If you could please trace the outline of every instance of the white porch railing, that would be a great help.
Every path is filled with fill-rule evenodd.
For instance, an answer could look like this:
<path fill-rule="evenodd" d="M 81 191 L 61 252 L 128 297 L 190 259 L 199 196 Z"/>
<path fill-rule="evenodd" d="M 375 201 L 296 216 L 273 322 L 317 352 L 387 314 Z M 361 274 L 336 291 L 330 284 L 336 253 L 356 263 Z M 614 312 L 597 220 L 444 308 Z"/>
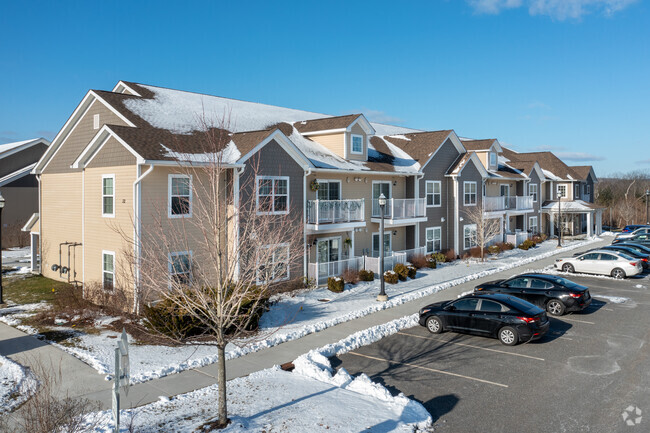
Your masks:
<path fill-rule="evenodd" d="M 323 285 L 327 283 L 328 277 L 340 276 L 345 271 L 349 269 L 355 270 L 359 270 L 363 269 L 364 263 L 364 257 L 362 256 L 339 261 L 316 263 L 309 263 L 308 270 L 308 277 L 316 281 L 318 285 Z"/>
<path fill-rule="evenodd" d="M 384 257 L 384 267 L 383 272 L 380 272 L 380 257 L 365 257 L 365 269 L 373 271 L 378 277 L 382 275 L 384 271 L 392 270 L 397 263 L 405 264 L 407 260 L 406 253 L 402 252 L 393 252 L 392 255 Z"/>
<path fill-rule="evenodd" d="M 426 255 L 426 247 L 418 247 L 420 248 L 416 248 L 398 251 L 395 253 L 402 253 L 406 254 L 406 261 L 410 262 L 413 257 L 419 255 Z"/>
<path fill-rule="evenodd" d="M 487 196 L 483 198 L 483 207 L 485 211 L 519 210 L 527 210 L 533 208 L 532 196 Z"/>
<path fill-rule="evenodd" d="M 387 200 L 387 204 L 385 210 L 385 218 L 390 219 L 404 219 L 424 217 L 426 216 L 426 202 L 424 198 L 402 199 L 391 199 L 393 198 Z M 373 199 L 372 204 L 372 218 L 380 218 L 380 208 L 378 199 Z"/>
<path fill-rule="evenodd" d="M 519 245 L 531 236 L 532 235 L 527 232 L 523 231 L 518 231 L 514 233 L 508 233 L 506 236 L 506 241 L 513 244 L 516 248 Z"/>
<path fill-rule="evenodd" d="M 307 204 L 307 224 L 332 224 L 336 223 L 357 222 L 365 220 L 365 202 L 363 198 L 356 200 L 310 200 Z"/>

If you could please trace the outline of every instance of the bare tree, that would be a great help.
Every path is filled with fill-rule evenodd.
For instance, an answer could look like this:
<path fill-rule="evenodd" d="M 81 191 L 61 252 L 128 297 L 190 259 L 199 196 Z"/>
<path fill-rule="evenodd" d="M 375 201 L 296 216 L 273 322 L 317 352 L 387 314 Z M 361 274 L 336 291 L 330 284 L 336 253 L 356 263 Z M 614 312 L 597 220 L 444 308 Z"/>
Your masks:
<path fill-rule="evenodd" d="M 161 299 L 177 314 L 190 318 L 193 323 L 199 323 L 206 337 L 216 346 L 218 355 L 218 419 L 212 427 L 227 426 L 226 375 L 225 355 L 227 343 L 243 344 L 251 338 L 260 315 L 254 314 L 264 308 L 265 301 L 291 276 L 302 275 L 302 268 L 298 264 L 303 256 L 301 212 L 293 211 L 289 200 L 288 183 L 271 178 L 258 178 L 258 174 L 263 174 L 255 157 L 247 161 L 243 169 L 233 167 L 233 146 L 229 132 L 221 124 L 218 128 L 203 121 L 201 132 L 183 142 L 177 141 L 173 153 L 177 163 L 173 171 L 181 175 L 172 185 L 171 209 L 159 206 L 151 215 L 144 215 L 138 256 L 134 257 L 139 295 L 143 301 Z M 191 336 L 172 332 L 171 338 L 186 342 Z M 168 212 L 189 216 L 170 219 Z"/>
<path fill-rule="evenodd" d="M 491 240 L 501 233 L 501 220 L 498 218 L 488 217 L 480 206 L 476 206 L 474 207 L 470 207 L 465 210 L 466 219 L 472 224 L 476 224 L 476 230 L 472 235 L 472 240 L 480 250 L 481 261 L 484 261 L 484 251 Z"/>

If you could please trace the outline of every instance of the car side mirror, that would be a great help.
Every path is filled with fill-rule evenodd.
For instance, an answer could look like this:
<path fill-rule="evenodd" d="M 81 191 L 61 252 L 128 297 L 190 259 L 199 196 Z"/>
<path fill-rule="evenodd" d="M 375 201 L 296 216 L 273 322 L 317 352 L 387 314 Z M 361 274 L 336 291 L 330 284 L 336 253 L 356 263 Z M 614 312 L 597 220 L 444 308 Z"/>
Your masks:
<path fill-rule="evenodd" d="M 579 260 L 583 261 L 585 258 L 584 257 L 580 257 Z"/>

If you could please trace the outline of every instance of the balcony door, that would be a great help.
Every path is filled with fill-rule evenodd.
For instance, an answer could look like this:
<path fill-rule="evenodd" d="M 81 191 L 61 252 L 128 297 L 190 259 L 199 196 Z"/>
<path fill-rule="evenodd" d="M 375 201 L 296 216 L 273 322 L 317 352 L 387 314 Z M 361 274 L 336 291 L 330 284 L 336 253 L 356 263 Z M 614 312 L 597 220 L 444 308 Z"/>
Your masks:
<path fill-rule="evenodd" d="M 380 216 L 380 208 L 378 202 L 380 195 L 383 194 L 387 200 L 391 198 L 391 182 L 373 182 L 372 189 L 372 215 L 376 217 Z M 385 215 L 389 216 L 390 209 L 387 203 L 385 211 Z"/>
<path fill-rule="evenodd" d="M 320 263 L 332 262 L 336 262 L 340 260 L 341 240 L 340 236 L 335 238 L 319 239 L 317 243 L 317 249 L 318 253 L 317 261 Z"/>
<path fill-rule="evenodd" d="M 510 185 L 505 184 L 501 184 L 503 185 L 500 185 L 500 196 L 503 197 L 504 204 L 504 208 L 507 209 L 510 207 L 509 204 L 510 189 Z"/>
<path fill-rule="evenodd" d="M 317 196 L 318 200 L 341 200 L 341 181 L 318 180 L 318 189 Z"/>
<path fill-rule="evenodd" d="M 373 233 L 372 240 L 372 257 L 379 257 L 379 245 L 380 233 Z M 383 244 L 384 248 L 384 255 L 387 256 L 392 252 L 391 243 L 391 232 L 384 232 L 384 240 Z"/>

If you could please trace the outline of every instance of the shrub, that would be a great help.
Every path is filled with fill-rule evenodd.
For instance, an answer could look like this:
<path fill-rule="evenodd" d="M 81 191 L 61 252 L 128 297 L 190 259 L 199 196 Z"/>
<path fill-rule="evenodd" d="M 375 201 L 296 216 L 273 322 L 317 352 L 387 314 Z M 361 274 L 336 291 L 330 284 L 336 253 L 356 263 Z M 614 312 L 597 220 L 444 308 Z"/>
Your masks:
<path fill-rule="evenodd" d="M 447 258 L 445 254 L 440 252 L 436 253 L 432 253 L 429 257 L 430 257 L 438 263 L 443 263 L 447 261 Z"/>
<path fill-rule="evenodd" d="M 515 245 L 509 242 L 498 242 L 497 244 L 502 251 L 505 251 L 514 249 Z"/>
<path fill-rule="evenodd" d="M 410 265 L 408 266 L 407 267 L 408 273 L 408 277 L 412 279 L 416 279 L 417 269 L 415 266 Z"/>
<path fill-rule="evenodd" d="M 388 270 L 384 274 L 384 281 L 390 284 L 397 284 L 399 279 L 397 274 L 393 271 Z"/>
<path fill-rule="evenodd" d="M 404 264 L 398 263 L 394 266 L 394 271 L 397 275 L 399 280 L 404 281 L 406 281 L 408 276 L 408 270 L 407 268 Z"/>
<path fill-rule="evenodd" d="M 411 259 L 410 261 L 411 265 L 417 269 L 423 268 L 429 266 L 429 264 L 426 257 L 425 256 L 420 254 L 421 255 L 414 255 Z"/>
<path fill-rule="evenodd" d="M 359 271 L 359 279 L 362 281 L 373 281 L 374 279 L 374 272 L 370 270 L 366 270 L 364 269 Z"/>
<path fill-rule="evenodd" d="M 344 287 L 345 283 L 344 279 L 341 277 L 329 277 L 327 281 L 327 285 L 329 290 L 335 293 L 340 293 L 344 291 Z"/>
<path fill-rule="evenodd" d="M 481 258 L 481 248 L 477 246 L 470 248 L 469 255 L 473 258 Z M 486 255 L 488 253 L 488 249 L 484 247 L 483 252 L 484 254 L 482 255 Z"/>
<path fill-rule="evenodd" d="M 518 248 L 523 250 L 527 250 L 533 247 L 535 247 L 536 244 L 531 240 L 527 239 L 518 246 Z"/>
<path fill-rule="evenodd" d="M 548 235 L 544 233 L 543 233 L 541 234 L 540 235 L 540 236 L 542 240 L 542 241 L 546 241 L 548 239 Z"/>
<path fill-rule="evenodd" d="M 543 241 L 542 237 L 539 235 L 535 235 L 531 237 L 531 240 L 536 244 L 542 243 Z"/>
<path fill-rule="evenodd" d="M 445 262 L 451 262 L 455 260 L 457 256 L 456 252 L 452 249 L 449 249 L 444 253 L 445 257 Z"/>
<path fill-rule="evenodd" d="M 502 251 L 500 246 L 497 244 L 496 244 L 488 247 L 488 253 L 493 255 L 498 254 Z"/>
<path fill-rule="evenodd" d="M 359 271 L 352 269 L 347 268 L 344 272 L 343 272 L 341 276 L 346 283 L 355 284 L 359 283 L 360 277 Z"/>
<path fill-rule="evenodd" d="M 430 255 L 426 257 L 427 265 L 429 268 L 433 269 L 437 268 L 437 261 Z"/>

